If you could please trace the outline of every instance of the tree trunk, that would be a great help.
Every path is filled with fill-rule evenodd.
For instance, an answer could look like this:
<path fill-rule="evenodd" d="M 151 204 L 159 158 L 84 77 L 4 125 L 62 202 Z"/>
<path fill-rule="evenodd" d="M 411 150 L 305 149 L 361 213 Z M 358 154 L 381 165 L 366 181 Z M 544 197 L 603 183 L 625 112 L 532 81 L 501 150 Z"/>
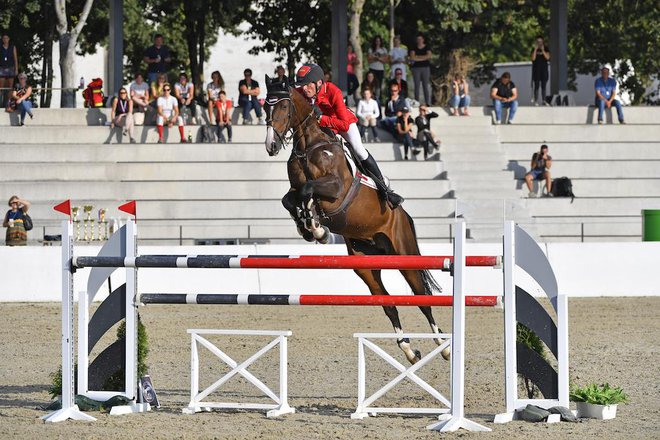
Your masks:
<path fill-rule="evenodd" d="M 349 20 L 350 33 L 349 40 L 360 63 L 355 68 L 355 74 L 360 82 L 363 80 L 363 54 L 361 45 L 360 28 L 360 20 L 365 2 L 365 0 L 353 0 L 350 11 Z"/>
<path fill-rule="evenodd" d="M 60 108 L 75 108 L 76 104 L 74 86 L 74 71 L 73 67 L 75 51 L 70 50 L 72 43 L 70 33 L 66 33 L 60 36 L 59 41 L 60 58 L 59 62 L 61 75 L 61 97 Z"/>
<path fill-rule="evenodd" d="M 188 51 L 191 75 L 190 80 L 193 84 L 196 94 L 200 89 L 199 73 L 197 43 L 198 40 L 197 35 L 198 20 L 195 19 L 195 14 L 192 7 L 193 3 L 191 2 L 185 2 L 184 4 L 186 43 Z"/>
<path fill-rule="evenodd" d="M 198 37 L 198 68 L 199 72 L 197 81 L 199 82 L 199 92 L 203 96 L 204 92 L 205 94 L 203 79 L 204 75 L 205 53 L 206 22 L 206 17 L 201 17 L 198 21 L 198 27 L 197 31 Z"/>

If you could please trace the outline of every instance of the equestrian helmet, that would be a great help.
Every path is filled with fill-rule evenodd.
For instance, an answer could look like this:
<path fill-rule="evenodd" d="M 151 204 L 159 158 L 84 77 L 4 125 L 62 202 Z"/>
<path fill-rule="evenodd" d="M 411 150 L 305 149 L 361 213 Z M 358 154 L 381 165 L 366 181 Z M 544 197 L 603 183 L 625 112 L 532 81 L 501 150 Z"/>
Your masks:
<path fill-rule="evenodd" d="M 295 86 L 298 87 L 303 86 L 310 83 L 317 83 L 318 80 L 324 81 L 324 73 L 322 68 L 316 64 L 312 63 L 307 63 L 300 67 L 297 72 L 296 77 Z"/>

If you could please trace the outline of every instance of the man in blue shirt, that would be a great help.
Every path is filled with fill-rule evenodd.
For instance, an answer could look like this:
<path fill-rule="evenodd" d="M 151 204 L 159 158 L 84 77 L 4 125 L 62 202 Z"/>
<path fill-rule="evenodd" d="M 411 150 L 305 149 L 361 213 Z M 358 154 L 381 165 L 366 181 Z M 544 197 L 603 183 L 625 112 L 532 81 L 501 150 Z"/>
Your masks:
<path fill-rule="evenodd" d="M 598 123 L 603 124 L 603 112 L 606 107 L 610 109 L 613 104 L 616 108 L 619 122 L 625 124 L 622 108 L 620 101 L 616 99 L 617 93 L 617 84 L 615 79 L 610 77 L 610 70 L 608 66 L 602 66 L 601 73 L 602 76 L 595 81 L 595 103 L 598 108 Z"/>

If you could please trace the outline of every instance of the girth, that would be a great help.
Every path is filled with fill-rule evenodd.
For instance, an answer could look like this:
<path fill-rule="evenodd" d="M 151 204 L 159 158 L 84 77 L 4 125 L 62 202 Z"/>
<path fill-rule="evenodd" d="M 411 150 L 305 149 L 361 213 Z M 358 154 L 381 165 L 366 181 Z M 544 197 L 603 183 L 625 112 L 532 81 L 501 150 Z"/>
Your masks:
<path fill-rule="evenodd" d="M 361 183 L 362 174 L 360 172 L 356 172 L 356 174 L 351 184 L 340 205 L 335 209 L 330 212 L 326 212 L 325 214 L 329 219 L 336 215 L 344 212 L 355 198 L 358 194 L 360 189 Z"/>

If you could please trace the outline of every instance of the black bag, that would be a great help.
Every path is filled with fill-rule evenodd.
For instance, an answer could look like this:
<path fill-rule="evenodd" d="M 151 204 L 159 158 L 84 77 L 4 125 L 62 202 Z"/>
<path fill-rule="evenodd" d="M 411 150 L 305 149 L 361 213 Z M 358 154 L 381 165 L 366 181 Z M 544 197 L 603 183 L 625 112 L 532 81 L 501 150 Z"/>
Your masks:
<path fill-rule="evenodd" d="M 23 225 L 25 230 L 28 231 L 29 231 L 33 229 L 33 222 L 31 218 L 27 213 L 23 213 Z"/>
<path fill-rule="evenodd" d="M 553 180 L 551 188 L 551 192 L 554 197 L 572 197 L 571 204 L 575 196 L 573 193 L 571 180 L 567 177 L 561 177 Z"/>
<path fill-rule="evenodd" d="M 216 141 L 214 130 L 211 126 L 207 125 L 202 125 L 200 130 L 201 136 L 201 142 L 204 143 L 215 143 Z"/>

